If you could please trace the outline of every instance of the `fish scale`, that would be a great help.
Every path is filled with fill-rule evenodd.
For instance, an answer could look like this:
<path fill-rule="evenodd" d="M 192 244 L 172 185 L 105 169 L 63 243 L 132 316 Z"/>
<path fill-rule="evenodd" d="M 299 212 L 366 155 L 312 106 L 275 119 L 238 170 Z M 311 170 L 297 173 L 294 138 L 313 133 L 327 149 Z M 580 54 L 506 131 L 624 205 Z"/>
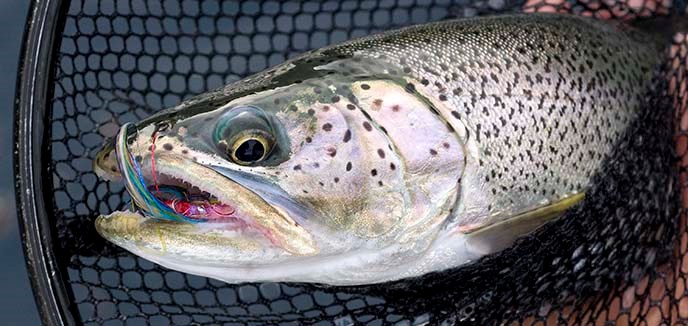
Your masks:
<path fill-rule="evenodd" d="M 610 155 L 621 134 L 638 114 L 643 94 L 650 87 L 652 68 L 658 63 L 660 51 L 650 42 L 640 43 L 644 37 L 631 30 L 621 32 L 608 24 L 571 16 L 529 15 L 481 18 L 479 25 L 472 19 L 423 25 L 353 41 L 315 52 L 327 56 L 354 56 L 386 63 L 386 72 L 395 69 L 412 80 L 415 88 L 425 97 L 436 100 L 436 107 L 455 129 L 465 128 L 467 133 L 464 139 L 472 150 L 462 182 L 463 198 L 462 224 L 483 223 L 480 219 L 487 213 L 497 219 L 584 191 L 603 160 Z"/>
<path fill-rule="evenodd" d="M 632 180 L 654 170 L 634 171 L 629 162 L 643 161 L 647 155 L 624 150 L 637 134 L 639 143 L 646 134 L 662 137 L 657 128 L 666 108 L 647 99 L 657 88 L 655 74 L 661 51 L 647 36 L 625 27 L 575 17 L 539 14 L 505 16 L 442 22 L 401 29 L 310 52 L 264 72 L 197 97 L 138 123 L 136 134 L 119 134 L 131 138 L 133 155 L 141 157 L 143 168 L 153 159 L 162 181 L 176 178 L 206 194 L 201 203 L 214 199 L 236 210 L 230 218 L 210 219 L 193 227 L 166 228 L 164 253 L 145 250 L 159 247 L 160 238 L 147 231 L 160 223 L 152 210 L 100 216 L 95 225 L 105 238 L 143 257 L 178 270 L 232 282 L 287 281 L 348 285 L 371 284 L 416 277 L 439 271 L 473 271 L 490 257 L 514 258 L 509 253 L 520 244 L 535 245 L 545 236 L 575 244 L 577 235 L 551 231 L 554 223 L 604 222 L 622 215 L 641 200 L 660 201 L 672 197 L 671 187 L 657 190 L 640 183 L 626 194 L 603 186 L 607 176 Z M 95 161 L 98 172 L 113 172 L 111 147 L 106 146 Z M 242 159 L 236 155 L 249 139 L 261 150 Z M 672 210 L 646 215 L 658 221 L 672 218 Z M 154 155 L 149 149 L 156 129 L 160 148 Z M 673 181 L 670 169 L 663 169 L 662 180 Z M 614 209 L 598 209 L 601 204 L 613 199 Z M 655 151 L 660 165 L 669 156 Z M 218 250 L 217 241 L 227 244 L 226 250 Z M 132 221 L 141 221 L 141 228 L 132 228 Z M 233 227 L 232 232 L 224 232 L 223 223 Z"/>

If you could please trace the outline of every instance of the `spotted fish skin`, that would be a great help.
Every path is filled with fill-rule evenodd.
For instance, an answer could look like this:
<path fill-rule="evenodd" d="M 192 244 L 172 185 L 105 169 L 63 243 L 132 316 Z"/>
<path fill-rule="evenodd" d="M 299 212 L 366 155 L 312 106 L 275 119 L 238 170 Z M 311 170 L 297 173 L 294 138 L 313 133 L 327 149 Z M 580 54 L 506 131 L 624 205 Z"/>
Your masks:
<path fill-rule="evenodd" d="M 482 217 L 487 216 L 494 220 L 584 191 L 589 185 L 590 177 L 598 171 L 601 163 L 612 151 L 622 133 L 638 114 L 642 98 L 650 86 L 653 71 L 660 59 L 660 49 L 639 32 L 626 29 L 622 30 L 607 23 L 574 16 L 537 14 L 470 19 L 418 26 L 354 41 L 320 51 L 316 55 L 354 56 L 390 65 L 395 73 L 404 75 L 419 93 L 433 101 L 436 109 L 460 135 L 469 154 L 462 178 L 461 225 L 470 230 L 473 224 L 483 225 Z"/>
<path fill-rule="evenodd" d="M 164 252 L 154 252 L 162 240 L 146 230 L 155 229 L 157 221 L 133 213 L 101 217 L 95 226 L 105 238 L 143 257 L 175 269 L 232 282 L 287 281 L 350 285 L 381 283 L 466 265 L 506 247 L 492 243 L 492 238 L 508 244 L 526 232 L 519 226 L 489 238 L 480 236 L 485 229 L 523 220 L 517 218 L 586 193 L 604 163 L 614 156 L 623 137 L 642 115 L 645 94 L 651 91 L 653 72 L 660 50 L 641 33 L 583 18 L 552 15 L 516 15 L 442 22 L 393 31 L 310 52 L 264 72 L 197 97 L 136 124 L 136 133 L 128 134 L 132 158 L 138 156 L 144 177 L 160 171 L 160 180 L 181 180 L 236 209 L 239 232 L 226 233 L 218 224 L 198 223 L 198 229 L 166 227 Z M 240 165 L 235 159 L 235 141 L 263 134 L 265 161 Z M 117 170 L 108 161 L 109 146 L 95 160 L 99 171 Z"/>

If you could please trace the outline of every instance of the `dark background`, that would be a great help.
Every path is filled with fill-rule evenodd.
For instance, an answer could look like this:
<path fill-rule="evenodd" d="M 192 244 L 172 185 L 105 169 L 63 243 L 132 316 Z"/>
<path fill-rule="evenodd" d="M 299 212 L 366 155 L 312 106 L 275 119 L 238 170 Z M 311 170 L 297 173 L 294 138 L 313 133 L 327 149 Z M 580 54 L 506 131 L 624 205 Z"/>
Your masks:
<path fill-rule="evenodd" d="M 26 270 L 19 234 L 14 198 L 14 187 L 12 161 L 13 138 L 12 134 L 16 75 L 25 23 L 30 0 L 0 0 L 0 7 L 0 307 L 1 325 L 35 325 L 40 324 Z"/>

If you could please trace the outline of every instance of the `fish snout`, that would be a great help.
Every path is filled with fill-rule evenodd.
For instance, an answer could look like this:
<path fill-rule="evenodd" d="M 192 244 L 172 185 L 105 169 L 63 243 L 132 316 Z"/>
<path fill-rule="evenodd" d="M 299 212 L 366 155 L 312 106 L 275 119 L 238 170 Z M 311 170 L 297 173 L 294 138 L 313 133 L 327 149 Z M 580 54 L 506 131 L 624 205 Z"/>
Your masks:
<path fill-rule="evenodd" d="M 121 174 L 115 152 L 114 139 L 109 139 L 100 151 L 97 153 L 93 163 L 94 170 L 98 176 L 106 180 L 113 181 L 121 179 Z"/>

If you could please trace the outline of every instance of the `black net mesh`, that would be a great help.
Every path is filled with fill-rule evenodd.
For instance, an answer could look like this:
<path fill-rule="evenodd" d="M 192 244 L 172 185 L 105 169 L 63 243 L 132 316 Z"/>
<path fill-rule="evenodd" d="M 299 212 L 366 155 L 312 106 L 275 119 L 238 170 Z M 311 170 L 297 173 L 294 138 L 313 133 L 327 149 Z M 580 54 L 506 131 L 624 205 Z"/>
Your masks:
<path fill-rule="evenodd" d="M 126 122 L 137 121 L 163 108 L 173 106 L 185 98 L 245 77 L 308 50 L 390 28 L 460 16 L 472 16 L 485 12 L 511 11 L 523 3 L 510 0 L 494 0 L 471 2 L 460 0 L 307 1 L 282 2 L 270 1 L 198 1 L 74 0 L 67 3 L 63 11 L 65 16 L 55 60 L 50 131 L 51 157 L 50 168 L 54 197 L 51 219 L 56 226 L 57 252 L 60 268 L 66 272 L 78 317 L 85 323 L 126 324 L 182 324 L 205 323 L 252 324 L 280 323 L 289 324 L 316 323 L 324 325 L 373 324 L 418 324 L 433 319 L 432 313 L 392 305 L 385 296 L 344 292 L 340 289 L 270 283 L 246 285 L 233 285 L 168 270 L 110 245 L 97 235 L 93 225 L 94 217 L 122 208 L 128 199 L 121 184 L 100 181 L 92 171 L 92 160 L 105 138 L 113 136 L 119 126 Z"/>

